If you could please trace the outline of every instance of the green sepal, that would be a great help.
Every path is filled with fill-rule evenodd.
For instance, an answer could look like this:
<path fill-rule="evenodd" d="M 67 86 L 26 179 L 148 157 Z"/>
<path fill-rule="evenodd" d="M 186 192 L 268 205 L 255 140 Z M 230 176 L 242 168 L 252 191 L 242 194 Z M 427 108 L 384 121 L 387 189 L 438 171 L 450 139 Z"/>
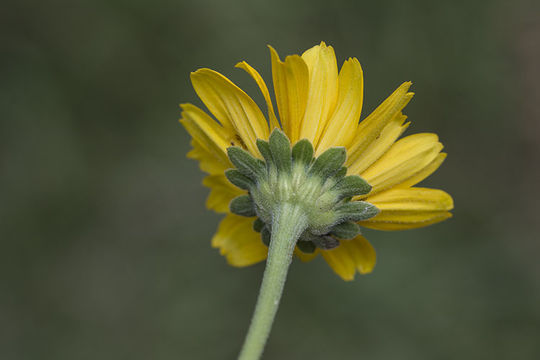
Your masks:
<path fill-rule="evenodd" d="M 373 217 L 379 213 L 379 209 L 375 206 L 367 202 L 361 201 L 354 201 L 346 203 L 337 206 L 335 210 L 337 214 L 341 221 L 351 221 L 358 222 L 356 221 L 366 220 Z"/>
<path fill-rule="evenodd" d="M 343 166 L 336 172 L 336 174 L 334 176 L 335 180 L 337 181 L 345 177 L 347 173 L 347 167 Z"/>
<path fill-rule="evenodd" d="M 233 164 L 243 175 L 251 177 L 256 176 L 262 176 L 265 172 L 265 167 L 264 163 L 260 160 L 253 157 L 250 153 L 239 147 L 234 146 L 227 148 L 228 157 Z"/>
<path fill-rule="evenodd" d="M 276 128 L 274 129 L 269 138 L 269 147 L 275 164 L 279 171 L 290 172 L 291 168 L 291 153 L 290 142 L 287 136 L 280 130 Z"/>
<path fill-rule="evenodd" d="M 235 198 L 230 202 L 229 207 L 231 212 L 238 215 L 248 217 L 252 217 L 256 215 L 254 204 L 252 198 L 248 195 L 242 195 Z"/>
<path fill-rule="evenodd" d="M 314 245 L 324 250 L 329 250 L 335 248 L 340 244 L 339 240 L 336 239 L 330 236 L 320 236 L 313 240 Z"/>
<path fill-rule="evenodd" d="M 239 170 L 234 169 L 230 169 L 225 171 L 225 175 L 228 180 L 234 185 L 241 189 L 245 190 L 249 190 L 251 187 L 255 186 L 255 182 L 250 178 L 242 174 Z"/>
<path fill-rule="evenodd" d="M 331 231 L 330 234 L 340 239 L 348 240 L 352 239 L 361 233 L 359 225 L 353 222 L 347 221 L 342 223 L 341 223 L 334 226 Z"/>
<path fill-rule="evenodd" d="M 268 167 L 269 166 L 273 163 L 273 161 L 272 156 L 269 144 L 268 142 L 261 139 L 257 139 L 256 142 L 257 147 L 259 151 L 265 160 Z"/>
<path fill-rule="evenodd" d="M 260 233 L 265 226 L 265 223 L 259 218 L 257 218 L 253 223 L 253 230 L 259 233 Z"/>
<path fill-rule="evenodd" d="M 369 193 L 371 190 L 371 186 L 363 179 L 357 175 L 351 175 L 345 177 L 338 182 L 330 191 L 335 191 L 339 192 L 339 200 L 350 197 L 358 195 L 363 195 Z"/>
<path fill-rule="evenodd" d="M 340 170 L 346 159 L 346 151 L 344 147 L 335 147 L 327 150 L 320 155 L 314 162 L 310 170 L 310 175 L 317 176 L 326 179 L 332 176 Z"/>
<path fill-rule="evenodd" d="M 257 164 L 258 162 L 259 167 L 263 173 L 266 173 L 265 168 L 266 170 L 266 163 L 265 161 L 260 159 L 256 159 Z"/>
<path fill-rule="evenodd" d="M 271 245 L 270 244 L 271 238 L 271 233 L 268 228 L 267 226 L 266 226 L 262 228 L 261 233 L 261 238 L 263 243 L 267 246 Z"/>
<path fill-rule="evenodd" d="M 304 163 L 309 166 L 313 158 L 314 149 L 310 141 L 306 139 L 302 139 L 295 144 L 292 149 L 292 159 L 296 162 Z"/>
<path fill-rule="evenodd" d="M 296 244 L 296 245 L 299 249 L 301 252 L 310 254 L 314 252 L 316 249 L 316 248 L 315 244 L 311 241 L 298 241 Z"/>

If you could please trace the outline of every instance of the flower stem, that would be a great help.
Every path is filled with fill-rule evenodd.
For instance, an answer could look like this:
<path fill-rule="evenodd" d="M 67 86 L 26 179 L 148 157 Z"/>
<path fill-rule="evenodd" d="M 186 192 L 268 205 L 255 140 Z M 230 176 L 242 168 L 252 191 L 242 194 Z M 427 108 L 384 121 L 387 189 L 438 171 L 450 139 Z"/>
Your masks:
<path fill-rule="evenodd" d="M 256 306 L 248 332 L 238 359 L 243 360 L 256 360 L 260 358 L 270 332 L 272 324 L 279 306 L 288 270 L 292 257 L 296 242 L 307 226 L 307 218 L 299 206 L 284 202 L 273 215 L 271 238 L 267 260 L 262 282 Z"/>

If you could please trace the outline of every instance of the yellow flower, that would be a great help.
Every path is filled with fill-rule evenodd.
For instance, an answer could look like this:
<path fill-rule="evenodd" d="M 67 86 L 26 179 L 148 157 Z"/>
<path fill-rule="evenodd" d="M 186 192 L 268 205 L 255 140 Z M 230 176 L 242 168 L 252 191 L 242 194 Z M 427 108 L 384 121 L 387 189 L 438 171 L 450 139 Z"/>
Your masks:
<path fill-rule="evenodd" d="M 368 116 L 359 123 L 363 96 L 363 76 L 360 64 L 356 58 L 350 58 L 344 62 L 339 73 L 333 48 L 323 42 L 300 55 L 291 55 L 281 61 L 276 51 L 270 46 L 273 82 L 279 120 L 267 87 L 259 73 L 244 61 L 235 66 L 243 69 L 255 80 L 266 102 L 267 117 L 247 94 L 224 76 L 212 70 L 204 68 L 190 74 L 193 87 L 214 118 L 192 104 L 182 104 L 182 123 L 192 137 L 192 148 L 187 157 L 199 160 L 201 169 L 209 174 L 202 183 L 211 189 L 206 207 L 226 215 L 211 242 L 233 266 L 246 266 L 265 260 L 268 250 L 252 227 L 253 219 L 229 213 L 229 204 L 233 198 L 246 193 L 229 182 L 223 173 L 233 167 L 227 155 L 227 147 L 240 146 L 256 157 L 262 158 L 256 145 L 256 139 L 268 140 L 272 128 L 281 128 L 293 144 L 302 139 L 307 139 L 312 143 L 317 156 L 331 147 L 344 146 L 347 151 L 347 174 L 359 175 L 373 187 L 368 195 L 357 197 L 376 206 L 381 211 L 375 217 L 359 222 L 360 226 L 380 230 L 399 230 L 423 227 L 450 218 L 453 199 L 445 191 L 414 186 L 435 171 L 446 158 L 436 134 L 420 133 L 397 140 L 409 124 L 401 111 L 414 95 L 408 92 L 411 82 L 404 82 Z M 359 234 L 352 240 L 342 241 L 338 247 L 330 250 L 317 249 L 313 254 L 304 253 L 297 247 L 294 253 L 303 261 L 309 261 L 320 253 L 334 271 L 345 280 L 352 280 L 357 271 L 363 274 L 371 272 L 375 264 L 375 251 L 369 242 Z"/>

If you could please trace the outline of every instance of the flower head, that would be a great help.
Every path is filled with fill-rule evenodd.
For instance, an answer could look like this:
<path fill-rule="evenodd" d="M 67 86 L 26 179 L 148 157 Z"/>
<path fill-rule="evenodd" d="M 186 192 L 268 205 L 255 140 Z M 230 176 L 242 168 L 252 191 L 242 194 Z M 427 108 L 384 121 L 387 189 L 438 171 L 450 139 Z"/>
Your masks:
<path fill-rule="evenodd" d="M 323 42 L 300 55 L 291 55 L 281 61 L 276 51 L 270 47 L 273 84 L 278 113 L 276 113 L 268 88 L 259 73 L 244 61 L 235 65 L 247 72 L 256 82 L 266 102 L 267 117 L 248 95 L 224 76 L 210 69 L 200 69 L 190 75 L 195 90 L 214 118 L 192 104 L 183 104 L 181 122 L 192 137 L 192 149 L 187 156 L 199 160 L 201 169 L 209 174 L 202 183 L 211 189 L 207 202 L 208 208 L 226 214 L 211 242 L 233 266 L 247 266 L 264 260 L 269 252 L 264 240 L 270 238 L 273 203 L 281 201 L 301 201 L 305 210 L 308 227 L 297 243 L 295 254 L 303 261 L 309 261 L 320 253 L 334 271 L 345 280 L 352 280 L 356 272 L 370 273 L 375 265 L 375 250 L 360 233 L 360 227 L 382 230 L 399 230 L 423 227 L 450 218 L 453 200 L 445 191 L 414 186 L 439 168 L 446 156 L 436 134 L 427 133 L 415 134 L 398 139 L 409 125 L 402 111 L 414 94 L 409 91 L 410 82 L 403 83 L 367 117 L 360 121 L 363 95 L 363 73 L 357 58 L 346 59 L 339 72 L 333 48 Z"/>

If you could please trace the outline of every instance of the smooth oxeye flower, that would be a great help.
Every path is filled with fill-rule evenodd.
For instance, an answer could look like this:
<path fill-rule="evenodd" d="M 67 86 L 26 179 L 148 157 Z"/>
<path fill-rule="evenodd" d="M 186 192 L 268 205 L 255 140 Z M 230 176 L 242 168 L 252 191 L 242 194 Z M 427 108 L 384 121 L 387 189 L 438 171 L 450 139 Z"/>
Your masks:
<path fill-rule="evenodd" d="M 293 145 L 301 139 L 309 140 L 318 156 L 331 147 L 344 146 L 347 153 L 347 175 L 360 175 L 371 187 L 370 193 L 356 196 L 381 210 L 377 216 L 358 222 L 359 226 L 380 230 L 399 230 L 423 227 L 449 218 L 453 205 L 452 198 L 444 191 L 414 186 L 435 171 L 446 157 L 436 134 L 422 133 L 408 136 L 396 141 L 409 125 L 401 111 L 414 95 L 408 92 L 411 82 L 404 82 L 368 116 L 359 123 L 363 97 L 363 76 L 360 64 L 356 58 L 350 58 L 344 62 L 339 73 L 333 48 L 322 43 L 299 55 L 291 55 L 281 62 L 276 51 L 270 47 L 274 88 L 279 117 L 276 113 L 266 84 L 257 71 L 245 62 L 238 63 L 236 67 L 243 69 L 256 81 L 266 102 L 268 118 L 247 94 L 221 74 L 209 69 L 200 69 L 190 75 L 195 91 L 217 121 L 193 104 L 182 104 L 182 123 L 193 138 L 189 157 L 199 160 L 201 169 L 209 174 L 202 183 L 211 189 L 206 207 L 226 215 L 212 241 L 232 266 L 247 266 L 265 260 L 268 250 L 261 238 L 254 217 L 244 217 L 231 213 L 229 205 L 233 199 L 248 192 L 232 184 L 226 177 L 226 171 L 233 167 L 227 155 L 227 147 L 238 146 L 257 158 L 263 158 L 257 146 L 257 139 L 268 140 L 273 128 L 282 129 Z M 331 242 L 338 246 L 327 249 L 322 246 L 314 247 L 298 242 L 294 254 L 303 261 L 308 261 L 321 254 L 333 270 L 345 280 L 352 280 L 357 270 L 363 274 L 371 272 L 375 264 L 375 251 L 364 237 L 358 233 L 353 239 Z"/>
<path fill-rule="evenodd" d="M 192 137 L 192 148 L 187 157 L 199 160 L 201 169 L 209 174 L 202 183 L 211 189 L 206 207 L 226 215 L 212 240 L 212 246 L 217 247 L 232 266 L 247 266 L 268 259 L 255 314 L 240 359 L 255 359 L 260 356 L 279 302 L 289 263 L 293 254 L 303 261 L 310 261 L 319 254 L 343 280 L 352 280 L 357 271 L 363 274 L 371 272 L 375 264 L 375 250 L 361 234 L 361 227 L 389 231 L 419 228 L 450 218 L 453 200 L 445 191 L 414 186 L 438 169 L 446 156 L 436 134 L 422 133 L 399 138 L 409 125 L 402 111 L 414 95 L 409 90 L 411 82 L 403 83 L 369 115 L 360 121 L 363 97 L 363 73 L 357 58 L 346 59 L 339 71 L 333 48 L 323 42 L 299 55 L 288 56 L 282 62 L 275 50 L 270 46 L 273 85 L 277 112 L 266 84 L 258 72 L 244 61 L 235 66 L 246 71 L 256 82 L 266 103 L 266 115 L 244 91 L 218 72 L 204 68 L 190 74 L 193 87 L 211 115 L 191 104 L 182 104 L 182 123 Z"/>

